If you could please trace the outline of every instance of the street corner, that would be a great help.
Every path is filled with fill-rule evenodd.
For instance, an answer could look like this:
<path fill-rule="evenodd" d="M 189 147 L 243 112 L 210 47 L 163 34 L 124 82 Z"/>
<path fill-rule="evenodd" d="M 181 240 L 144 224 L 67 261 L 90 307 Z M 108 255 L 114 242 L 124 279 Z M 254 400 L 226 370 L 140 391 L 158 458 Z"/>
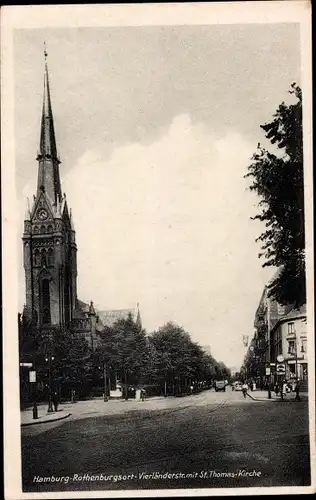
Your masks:
<path fill-rule="evenodd" d="M 46 413 L 41 415 L 36 418 L 33 418 L 33 414 L 31 412 L 27 412 L 27 414 L 22 414 L 25 412 L 22 412 L 21 417 L 21 427 L 23 427 L 42 424 L 47 423 L 55 422 L 58 421 L 63 420 L 71 416 L 73 414 L 70 412 L 61 410 L 53 413 Z"/>

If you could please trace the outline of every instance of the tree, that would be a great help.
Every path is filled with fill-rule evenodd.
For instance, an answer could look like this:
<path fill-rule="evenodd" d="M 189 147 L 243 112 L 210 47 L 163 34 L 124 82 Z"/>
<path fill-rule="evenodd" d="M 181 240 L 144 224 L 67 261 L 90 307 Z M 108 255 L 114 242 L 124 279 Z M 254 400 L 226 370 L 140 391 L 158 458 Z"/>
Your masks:
<path fill-rule="evenodd" d="M 261 244 L 262 252 L 258 255 L 265 258 L 264 266 L 273 266 L 278 268 L 278 273 L 269 285 L 269 295 L 282 305 L 291 304 L 295 307 L 301 307 L 306 301 L 305 264 L 304 198 L 303 161 L 302 115 L 302 95 L 301 90 L 294 82 L 289 93 L 294 95 L 297 101 L 293 104 L 282 103 L 274 115 L 272 121 L 261 126 L 272 145 L 276 145 L 282 155 L 278 156 L 258 144 L 257 152 L 253 155 L 252 160 L 245 177 L 252 180 L 250 190 L 255 192 L 261 199 L 259 206 L 262 211 L 253 218 L 265 223 L 266 229 L 257 239 Z"/>
<path fill-rule="evenodd" d="M 113 326 L 111 330 L 110 337 L 108 331 L 108 337 L 103 346 L 104 352 L 109 357 L 109 362 L 117 371 L 120 375 L 121 379 L 124 383 L 125 389 L 125 399 L 128 399 L 128 384 L 138 384 L 141 380 L 146 367 L 147 357 L 147 344 L 145 331 L 140 328 L 133 319 L 130 313 L 127 318 L 118 320 Z"/>
<path fill-rule="evenodd" d="M 167 391 L 167 385 L 172 384 L 172 394 L 186 392 L 190 386 L 199 387 L 205 380 L 209 386 L 216 377 L 227 379 L 229 375 L 229 371 L 223 363 L 219 363 L 209 354 L 205 353 L 200 345 L 192 341 L 190 335 L 183 328 L 172 322 L 169 322 L 161 327 L 149 337 L 149 340 L 154 346 L 156 354 L 155 361 L 155 369 L 156 377 L 159 382 L 163 382 L 165 395 Z"/>
<path fill-rule="evenodd" d="M 52 353 L 54 356 L 54 361 L 52 365 L 53 383 L 66 389 L 75 388 L 87 395 L 91 382 L 92 368 L 91 349 L 85 338 L 79 334 L 75 334 L 67 331 L 60 330 L 56 334 L 53 341 L 53 348 Z"/>

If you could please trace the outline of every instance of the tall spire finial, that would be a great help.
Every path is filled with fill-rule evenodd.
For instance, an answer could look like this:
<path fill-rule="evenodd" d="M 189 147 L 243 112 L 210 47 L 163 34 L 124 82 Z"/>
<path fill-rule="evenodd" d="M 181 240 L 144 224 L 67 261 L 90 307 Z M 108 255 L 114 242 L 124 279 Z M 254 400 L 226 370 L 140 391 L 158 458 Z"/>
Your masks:
<path fill-rule="evenodd" d="M 56 202 L 58 196 L 61 197 L 61 188 L 58 165 L 59 165 L 60 161 L 58 157 L 55 137 L 54 124 L 51 102 L 47 61 L 47 57 L 46 42 L 44 42 L 44 55 L 45 59 L 44 78 L 44 86 L 43 103 L 41 125 L 40 143 L 39 152 L 37 158 L 40 162 L 38 180 L 38 193 L 41 189 L 43 185 L 47 194 Z"/>

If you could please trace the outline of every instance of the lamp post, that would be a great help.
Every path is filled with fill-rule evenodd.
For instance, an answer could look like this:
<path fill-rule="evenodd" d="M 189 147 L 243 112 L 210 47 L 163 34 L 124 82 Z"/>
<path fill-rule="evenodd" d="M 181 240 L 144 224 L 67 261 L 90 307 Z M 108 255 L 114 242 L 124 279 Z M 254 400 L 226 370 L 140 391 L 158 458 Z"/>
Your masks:
<path fill-rule="evenodd" d="M 45 357 L 45 361 L 48 362 L 48 375 L 49 379 L 48 384 L 48 392 L 49 390 L 48 399 L 48 411 L 49 413 L 54 411 L 53 408 L 52 394 L 51 379 L 51 365 L 52 361 L 54 361 L 55 357 L 49 354 Z"/>
<path fill-rule="evenodd" d="M 104 360 L 103 365 L 103 369 L 104 385 L 104 402 L 108 402 L 107 391 L 107 377 L 106 364 Z"/>
<path fill-rule="evenodd" d="M 295 398 L 296 400 L 300 400 L 299 390 L 299 386 L 298 367 L 298 350 L 297 337 L 296 328 L 295 331 L 295 366 L 296 380 L 296 384 L 295 388 L 296 394 Z"/>

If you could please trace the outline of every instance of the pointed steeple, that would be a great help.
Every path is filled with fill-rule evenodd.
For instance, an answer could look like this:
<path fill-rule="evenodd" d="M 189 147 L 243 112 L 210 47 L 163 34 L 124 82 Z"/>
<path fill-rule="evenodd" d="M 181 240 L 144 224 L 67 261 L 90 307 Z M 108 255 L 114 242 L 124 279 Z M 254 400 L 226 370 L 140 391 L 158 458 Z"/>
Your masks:
<path fill-rule="evenodd" d="M 43 156 L 49 157 L 57 159 L 57 152 L 55 136 L 53 116 L 51 103 L 49 81 L 47 62 L 47 53 L 45 48 L 45 61 L 44 84 L 44 94 L 43 99 L 42 118 L 41 125 L 40 148 L 40 154 Z"/>
<path fill-rule="evenodd" d="M 59 172 L 59 167 L 60 161 L 58 157 L 56 143 L 53 117 L 50 93 L 46 45 L 45 47 L 44 53 L 45 59 L 44 82 L 44 88 L 41 127 L 39 153 L 37 159 L 39 162 L 38 185 L 38 193 L 41 191 L 47 192 L 55 204 L 59 195 L 61 198 L 61 186 Z"/>

